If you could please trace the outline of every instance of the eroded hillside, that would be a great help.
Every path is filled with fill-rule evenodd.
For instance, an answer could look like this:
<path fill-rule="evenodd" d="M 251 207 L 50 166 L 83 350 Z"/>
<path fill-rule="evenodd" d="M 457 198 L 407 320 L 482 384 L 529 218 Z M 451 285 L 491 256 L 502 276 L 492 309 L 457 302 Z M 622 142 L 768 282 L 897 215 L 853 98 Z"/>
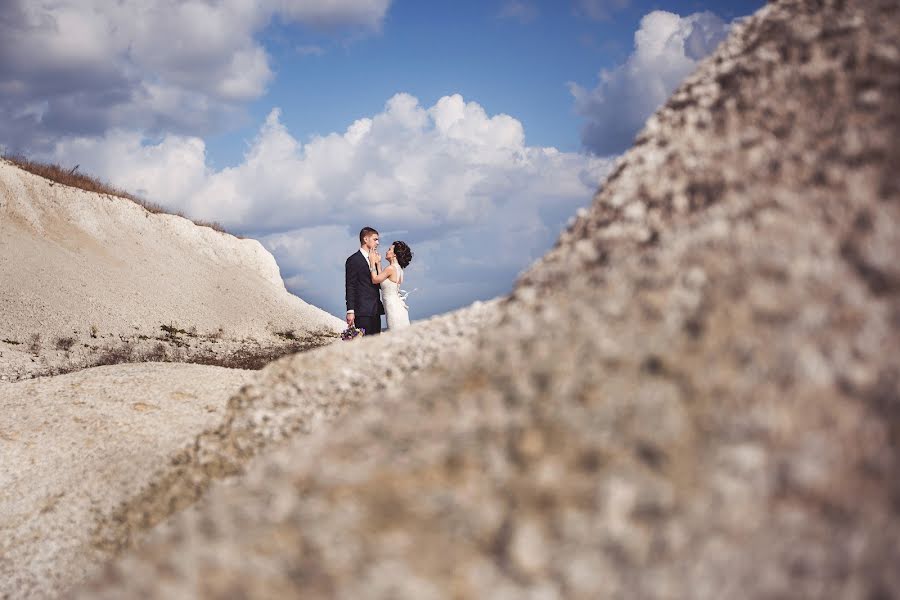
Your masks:
<path fill-rule="evenodd" d="M 287 292 L 274 259 L 256 240 L 239 238 L 195 224 L 176 215 L 153 214 L 134 202 L 61 185 L 22 170 L 5 161 L 0 161 L 0 377 L 9 380 L 67 371 L 99 364 L 148 361 L 194 362 L 255 368 L 286 352 L 330 343 L 343 322 Z"/>

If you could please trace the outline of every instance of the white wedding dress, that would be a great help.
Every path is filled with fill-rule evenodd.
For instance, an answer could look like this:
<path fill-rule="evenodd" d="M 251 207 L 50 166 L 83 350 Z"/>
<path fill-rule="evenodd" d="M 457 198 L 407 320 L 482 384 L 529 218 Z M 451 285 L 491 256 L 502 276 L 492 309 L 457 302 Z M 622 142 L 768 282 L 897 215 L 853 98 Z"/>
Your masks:
<path fill-rule="evenodd" d="M 382 281 L 380 285 L 381 290 L 382 302 L 384 306 L 389 330 L 399 329 L 410 325 L 408 307 L 405 301 L 407 293 L 399 288 L 403 281 L 403 270 L 398 264 L 394 263 L 394 267 L 397 272 L 399 283 L 395 283 L 388 278 Z"/>

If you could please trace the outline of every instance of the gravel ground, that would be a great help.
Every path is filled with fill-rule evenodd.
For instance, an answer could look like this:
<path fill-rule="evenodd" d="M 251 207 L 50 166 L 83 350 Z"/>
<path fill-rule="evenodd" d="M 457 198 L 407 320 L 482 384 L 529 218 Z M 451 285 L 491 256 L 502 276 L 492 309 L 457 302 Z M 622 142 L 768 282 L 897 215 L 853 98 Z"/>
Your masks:
<path fill-rule="evenodd" d="M 0 385 L 0 598 L 40 598 L 56 596 L 110 556 L 106 549 L 90 544 L 99 515 L 108 514 L 121 499 L 149 482 L 201 431 L 224 418 L 227 400 L 257 374 L 251 371 L 196 365 L 148 364 L 99 367 L 56 377 Z"/>

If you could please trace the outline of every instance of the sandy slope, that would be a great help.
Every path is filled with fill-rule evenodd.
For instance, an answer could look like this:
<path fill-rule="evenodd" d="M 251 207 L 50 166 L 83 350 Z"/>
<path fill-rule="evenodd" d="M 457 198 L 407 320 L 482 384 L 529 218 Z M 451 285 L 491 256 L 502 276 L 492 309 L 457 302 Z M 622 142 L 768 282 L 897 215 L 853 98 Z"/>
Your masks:
<path fill-rule="evenodd" d="M 173 215 L 152 214 L 130 201 L 59 185 L 21 170 L 8 163 L 0 161 L 0 376 L 12 379 L 66 365 L 89 364 L 89 358 L 113 347 L 128 347 L 137 354 L 155 352 L 160 359 L 183 360 L 191 356 L 221 352 L 245 344 L 267 346 L 285 342 L 274 332 L 290 332 L 300 339 L 312 332 L 340 330 L 342 322 L 286 291 L 273 257 L 256 241 L 223 234 Z M 164 325 L 183 332 L 179 344 L 160 328 Z"/>
<path fill-rule="evenodd" d="M 91 543 L 98 517 L 109 513 L 122 497 L 146 484 L 201 430 L 222 419 L 228 398 L 256 376 L 257 372 L 198 365 L 149 363 L 98 367 L 55 377 L 34 379 L 0 386 L 0 597 L 52 597 L 84 576 L 110 552 Z"/>

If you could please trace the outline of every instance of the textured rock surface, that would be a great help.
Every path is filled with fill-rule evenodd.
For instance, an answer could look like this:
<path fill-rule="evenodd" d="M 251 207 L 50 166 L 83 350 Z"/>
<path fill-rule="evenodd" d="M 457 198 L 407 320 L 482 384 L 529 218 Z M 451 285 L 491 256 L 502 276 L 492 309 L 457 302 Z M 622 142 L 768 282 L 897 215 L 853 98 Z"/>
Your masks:
<path fill-rule="evenodd" d="M 450 363 L 384 389 L 336 422 L 257 457 L 240 481 L 213 488 L 198 509 L 185 512 L 145 545 L 115 563 L 85 591 L 85 597 L 596 598 L 736 598 L 900 598 L 900 389 L 900 272 L 896 258 L 900 244 L 900 53 L 896 39 L 900 17 L 894 0 L 785 0 L 767 6 L 735 32 L 653 119 L 584 215 L 563 235 L 558 246 L 525 275 L 501 310 L 504 319 Z M 274 364 L 259 385 L 232 400 L 232 406 L 269 406 L 243 415 L 259 432 L 283 410 L 302 415 L 311 392 L 326 415 L 331 393 L 353 387 L 341 373 L 400 337 L 318 352 L 334 357 L 315 373 L 297 369 L 296 359 Z M 420 340 L 414 328 L 403 340 L 413 352 Z"/>
<path fill-rule="evenodd" d="M 313 432 L 352 407 L 380 402 L 384 394 L 422 372 L 438 368 L 473 350 L 471 338 L 496 322 L 497 303 L 477 304 L 456 313 L 420 323 L 404 331 L 331 346 L 281 359 L 259 373 L 206 366 L 153 364 L 104 366 L 55 377 L 16 382 L 0 387 L 0 598 L 42 598 L 64 593 L 115 554 L 139 541 L 145 532 L 195 501 L 214 481 L 238 474 L 257 453 L 298 432 Z M 242 393 L 225 402 L 245 383 Z"/>
<path fill-rule="evenodd" d="M 53 378 L 42 378 L 0 386 L 0 597 L 52 597 L 78 581 L 110 555 L 103 548 L 90 544 L 98 516 L 110 513 L 116 504 L 152 479 L 159 467 L 192 441 L 197 432 L 223 419 L 228 398 L 257 373 L 250 371 L 194 365 L 143 364 L 99 367 Z"/>
<path fill-rule="evenodd" d="M 224 418 L 201 433 L 168 464 L 158 470 L 148 484 L 134 487 L 134 493 L 98 522 L 93 544 L 110 551 L 119 551 L 132 545 L 146 531 L 199 498 L 214 481 L 240 474 L 246 463 L 262 451 L 298 433 L 311 433 L 353 408 L 380 403 L 384 396 L 405 385 L 421 372 L 440 371 L 474 349 L 472 341 L 481 330 L 493 326 L 498 319 L 497 302 L 476 304 L 451 314 L 416 323 L 414 327 L 372 338 L 340 343 L 319 350 L 294 355 L 271 364 L 261 373 L 259 382 L 247 386 L 231 399 Z"/>
<path fill-rule="evenodd" d="M 286 291 L 273 257 L 256 241 L 223 234 L 173 215 L 152 214 L 131 201 L 59 185 L 0 160 L 0 383 L 38 374 L 50 374 L 98 364 L 147 360 L 219 363 L 240 362 L 241 354 L 265 353 L 266 348 L 289 345 L 308 339 L 314 346 L 335 340 L 326 336 L 341 330 L 343 322 Z"/>

